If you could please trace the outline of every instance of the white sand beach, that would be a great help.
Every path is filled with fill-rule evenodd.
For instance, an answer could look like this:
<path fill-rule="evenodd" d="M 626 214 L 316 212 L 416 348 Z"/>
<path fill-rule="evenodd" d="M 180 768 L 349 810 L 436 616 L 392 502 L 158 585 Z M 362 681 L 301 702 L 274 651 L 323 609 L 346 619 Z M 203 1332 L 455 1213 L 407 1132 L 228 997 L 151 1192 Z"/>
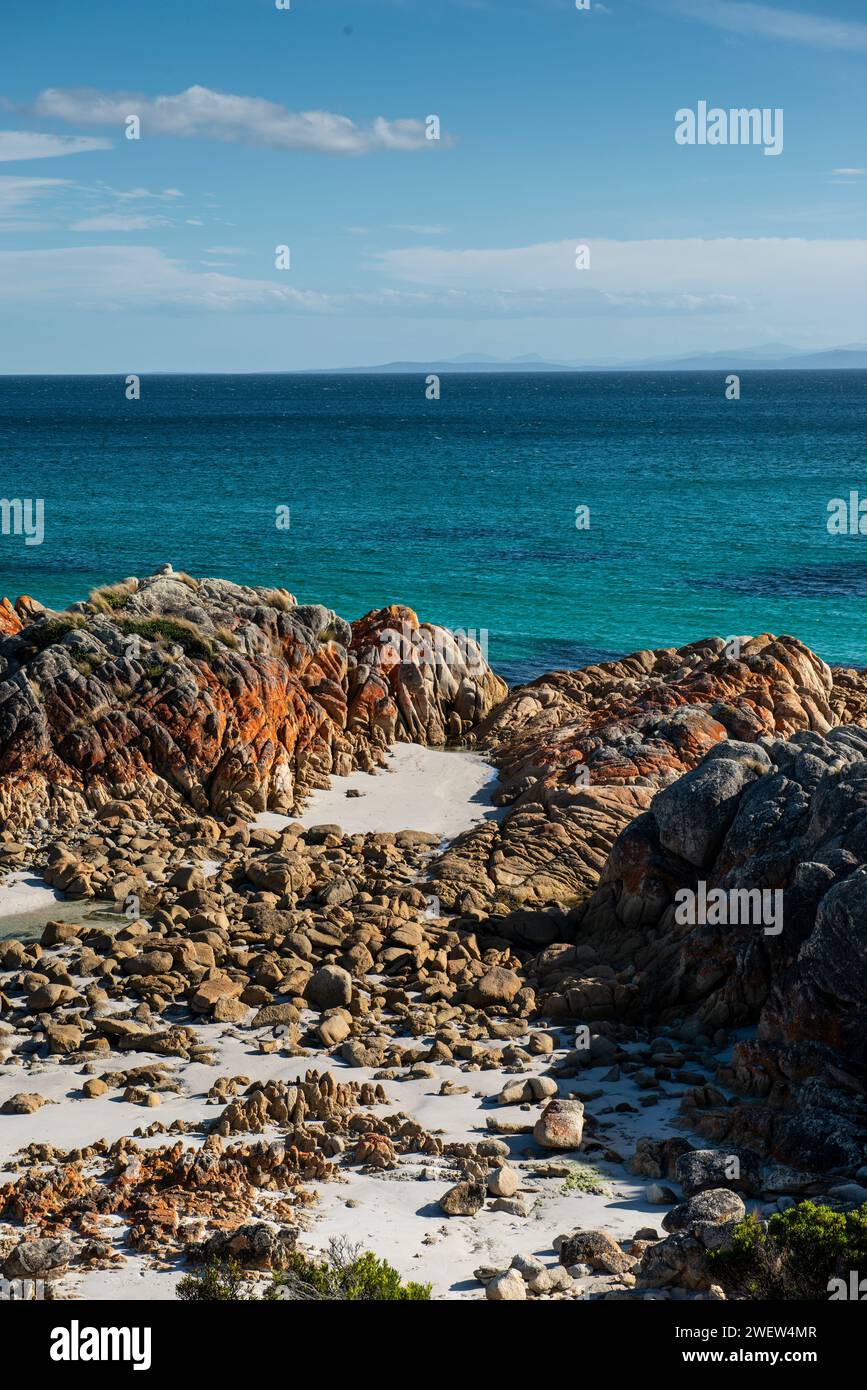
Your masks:
<path fill-rule="evenodd" d="M 295 819 L 308 826 L 326 823 L 336 823 L 348 834 L 413 829 L 451 839 L 481 820 L 503 815 L 491 801 L 497 785 L 497 769 L 475 753 L 432 749 L 418 744 L 397 744 L 390 750 L 385 768 L 373 774 L 358 771 L 346 777 L 332 777 L 330 789 L 313 791 L 299 817 L 287 817 L 265 812 L 256 817 L 257 825 L 279 829 Z"/>
<path fill-rule="evenodd" d="M 616 1239 L 627 1240 L 641 1227 L 657 1227 L 665 1209 L 648 1202 L 645 1182 L 621 1166 L 575 1152 L 544 1152 L 527 1133 L 505 1138 L 529 1213 L 523 1217 L 486 1208 L 472 1217 L 446 1217 L 437 1200 L 457 1178 L 450 1159 L 409 1154 L 394 1171 L 364 1173 L 340 1160 L 340 1180 L 319 1185 L 319 1201 L 307 1212 L 302 1243 L 309 1249 L 325 1249 L 331 1236 L 342 1236 L 392 1263 L 404 1277 L 432 1283 L 434 1298 L 484 1299 L 484 1291 L 472 1273 L 480 1265 L 507 1265 L 515 1254 L 535 1254 L 547 1263 L 556 1263 L 552 1241 L 573 1229 L 605 1227 Z M 214 1051 L 214 1065 L 168 1061 L 181 1093 L 163 1092 L 156 1111 L 123 1101 L 118 1090 L 96 1099 L 83 1099 L 81 1066 L 53 1059 L 0 1067 L 0 1105 L 18 1090 L 37 1091 L 50 1102 L 33 1115 L 0 1117 L 0 1183 L 14 1178 L 14 1151 L 31 1142 L 52 1144 L 62 1149 L 126 1136 L 147 1123 L 215 1119 L 220 1110 L 207 1102 L 207 1092 L 218 1077 L 241 1075 L 257 1080 L 293 1080 L 312 1067 L 331 1070 L 338 1079 L 370 1080 L 372 1070 L 348 1067 L 332 1054 L 309 1052 L 303 1057 L 259 1053 L 254 1036 L 230 1025 L 196 1024 L 196 1033 Z M 493 1100 L 514 1073 L 507 1069 L 468 1073 L 453 1065 L 436 1064 L 428 1077 L 407 1073 L 384 1085 L 390 1102 L 383 1112 L 404 1111 L 444 1140 L 476 1141 L 489 1136 L 488 1117 L 532 1125 L 542 1105 L 498 1106 Z M 126 1259 L 119 1269 L 67 1274 L 59 1286 L 65 1298 L 171 1298 L 185 1267 L 167 1268 L 123 1246 L 124 1227 L 117 1225 L 118 1249 Z M 604 1096 L 587 1108 L 605 1116 L 605 1140 L 613 1151 L 628 1159 L 641 1135 L 679 1134 L 676 1098 L 648 1109 L 641 1106 L 642 1093 L 631 1078 L 605 1083 Z M 586 1193 L 567 1184 L 564 1163 L 580 1170 L 586 1165 L 602 1177 L 606 1192 Z M 608 1064 L 586 1069 L 579 1080 L 560 1083 L 560 1094 L 598 1088 Z M 126 1052 L 123 1066 L 153 1064 L 150 1054 Z M 528 1074 L 544 1074 L 553 1058 L 541 1056 Z M 467 1089 L 465 1094 L 440 1095 L 443 1082 Z M 138 1140 L 144 1146 L 165 1144 L 164 1135 Z M 418 1039 L 418 1056 L 423 1058 L 431 1039 Z M 184 1140 L 195 1148 L 203 1138 L 190 1134 Z M 559 1042 L 570 1047 L 572 1034 L 564 1031 Z M 557 1168 L 557 1176 L 543 1176 L 550 1163 Z M 631 1109 L 612 1113 L 623 1102 Z"/>

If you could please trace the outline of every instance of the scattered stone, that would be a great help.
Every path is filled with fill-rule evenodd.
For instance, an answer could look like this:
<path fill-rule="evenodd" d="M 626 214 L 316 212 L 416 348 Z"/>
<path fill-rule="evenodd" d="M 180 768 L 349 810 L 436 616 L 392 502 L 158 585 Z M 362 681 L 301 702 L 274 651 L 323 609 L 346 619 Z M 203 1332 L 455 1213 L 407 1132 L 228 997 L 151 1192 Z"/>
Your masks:
<path fill-rule="evenodd" d="M 579 1148 L 582 1144 L 584 1121 L 584 1105 L 578 1100 L 554 1100 L 547 1105 L 533 1128 L 533 1136 L 536 1142 L 545 1148 L 566 1150 Z"/>

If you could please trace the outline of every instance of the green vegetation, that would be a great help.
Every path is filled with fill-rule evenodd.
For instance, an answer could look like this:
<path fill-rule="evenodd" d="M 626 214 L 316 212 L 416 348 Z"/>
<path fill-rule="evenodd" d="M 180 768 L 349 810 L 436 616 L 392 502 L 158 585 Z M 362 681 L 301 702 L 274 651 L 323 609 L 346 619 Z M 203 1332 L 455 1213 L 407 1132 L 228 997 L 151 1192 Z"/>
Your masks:
<path fill-rule="evenodd" d="M 397 1271 L 374 1254 L 340 1240 L 332 1240 L 326 1256 L 320 1260 L 308 1258 L 299 1252 L 293 1253 L 287 1268 L 274 1274 L 264 1296 L 265 1301 L 290 1300 L 313 1301 L 430 1301 L 430 1284 L 403 1283 Z M 260 1301 L 253 1282 L 245 1279 L 242 1269 L 235 1260 L 226 1263 L 210 1262 L 202 1270 L 186 1275 L 177 1286 L 177 1298 L 183 1301 Z"/>
<path fill-rule="evenodd" d="M 208 660 L 213 656 L 213 644 L 209 637 L 202 633 L 194 624 L 182 618 L 159 618 L 143 619 L 123 619 L 118 624 L 124 632 L 140 636 L 153 641 L 167 641 L 180 646 L 188 656 Z"/>
<path fill-rule="evenodd" d="M 86 625 L 86 620 L 81 614 L 64 614 L 54 618 L 40 619 L 28 625 L 20 635 L 20 640 L 35 654 L 63 641 L 68 634 Z"/>
<path fill-rule="evenodd" d="M 707 1258 L 715 1279 L 732 1295 L 746 1299 L 824 1301 L 830 1298 L 829 1282 L 837 1277 L 847 1281 L 851 1271 L 867 1270 L 867 1204 L 846 1213 L 806 1201 L 770 1218 L 766 1225 L 752 1216 L 737 1224 L 731 1248 L 709 1252 Z"/>
<path fill-rule="evenodd" d="M 176 1292 L 177 1298 L 182 1301 L 255 1301 L 258 1297 L 252 1287 L 245 1280 L 239 1265 L 235 1260 L 224 1264 L 209 1262 L 202 1271 L 186 1275 L 179 1281 Z"/>
<path fill-rule="evenodd" d="M 609 1192 L 610 1188 L 603 1175 L 589 1164 L 576 1163 L 567 1175 L 562 1185 L 561 1192 L 565 1195 L 574 1191 L 595 1194 L 605 1194 Z"/>
<path fill-rule="evenodd" d="M 129 598 L 136 589 L 136 583 L 132 580 L 126 580 L 112 585 L 108 585 L 91 591 L 88 600 L 89 606 L 98 611 L 111 613 L 123 609 Z"/>
<path fill-rule="evenodd" d="M 402 1283 L 399 1273 L 385 1261 L 379 1259 L 371 1252 L 360 1253 L 360 1247 L 353 1247 L 332 1240 L 326 1259 L 320 1262 L 308 1259 L 300 1253 L 295 1253 L 287 1270 L 275 1276 L 274 1287 L 267 1297 L 331 1301 L 430 1301 L 431 1284 Z"/>

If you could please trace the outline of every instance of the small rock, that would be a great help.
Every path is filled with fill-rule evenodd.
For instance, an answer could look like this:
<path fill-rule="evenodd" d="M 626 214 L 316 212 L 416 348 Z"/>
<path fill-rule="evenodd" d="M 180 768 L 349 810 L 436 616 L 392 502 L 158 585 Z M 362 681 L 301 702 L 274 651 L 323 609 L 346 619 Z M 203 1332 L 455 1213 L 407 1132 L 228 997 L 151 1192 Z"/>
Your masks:
<path fill-rule="evenodd" d="M 479 1182 L 465 1181 L 457 1184 L 447 1190 L 439 1200 L 440 1207 L 448 1216 L 473 1216 L 483 1208 L 486 1196 L 485 1187 Z"/>
<path fill-rule="evenodd" d="M 517 1270 L 511 1269 L 503 1273 L 497 1275 L 486 1285 L 486 1297 L 491 1300 L 498 1301 L 514 1301 L 527 1300 L 527 1287 L 523 1278 Z"/>
<path fill-rule="evenodd" d="M 519 1176 L 515 1169 L 508 1166 L 493 1169 L 488 1178 L 488 1192 L 491 1196 L 507 1198 L 512 1197 L 517 1193 L 520 1183 Z"/>

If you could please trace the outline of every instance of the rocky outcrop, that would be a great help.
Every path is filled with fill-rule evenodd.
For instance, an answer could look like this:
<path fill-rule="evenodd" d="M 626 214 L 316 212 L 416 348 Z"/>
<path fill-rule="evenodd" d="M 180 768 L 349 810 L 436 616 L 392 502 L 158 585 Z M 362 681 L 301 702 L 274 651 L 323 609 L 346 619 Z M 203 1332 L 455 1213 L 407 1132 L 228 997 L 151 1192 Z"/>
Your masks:
<path fill-rule="evenodd" d="M 795 638 L 764 635 L 733 645 L 716 638 L 674 650 L 638 652 L 623 660 L 572 672 L 556 672 L 515 690 L 475 729 L 474 740 L 494 757 L 503 784 L 499 800 L 510 808 L 501 825 L 488 821 L 458 839 L 437 865 L 435 889 L 442 901 L 468 911 L 478 908 L 503 912 L 521 905 L 577 904 L 594 889 L 616 838 L 636 815 L 647 809 L 655 792 L 695 766 L 709 749 L 728 738 L 752 742 L 769 735 L 788 736 L 801 729 L 824 733 L 838 721 L 831 706 L 832 674 L 827 665 Z"/>
<path fill-rule="evenodd" d="M 435 743 L 462 739 L 507 691 L 473 646 L 420 621 L 410 609 L 386 609 L 362 619 L 355 628 L 322 605 L 300 605 L 283 589 L 250 588 L 215 579 L 195 580 L 166 568 L 145 579 L 128 579 L 56 614 L 24 600 L 0 610 L 0 814 L 20 826 L 41 814 L 72 823 L 83 806 L 142 797 L 152 809 L 180 798 L 200 814 L 289 812 L 311 787 L 327 785 L 329 775 L 375 765 L 393 740 Z M 424 640 L 396 650 L 392 633 L 397 619 L 406 631 L 423 634 Z"/>
<path fill-rule="evenodd" d="M 756 1036 L 735 1046 L 731 1062 L 720 1074 L 721 1083 L 753 1099 L 749 1105 L 728 1105 L 720 1092 L 692 1094 L 687 1106 L 697 1127 L 717 1140 L 751 1144 L 797 1167 L 822 1170 L 861 1159 L 867 1118 L 867 730 L 849 725 L 822 735 L 804 730 L 786 741 L 768 739 L 757 745 L 733 740 L 715 747 L 693 771 L 662 791 L 615 843 L 599 886 L 574 923 L 578 945 L 620 978 L 619 1011 L 625 1016 L 668 1020 L 689 1015 L 705 1033 L 756 1024 Z"/>
<path fill-rule="evenodd" d="M 467 735 L 507 696 L 507 685 L 491 671 L 477 643 L 469 636 L 421 622 L 408 607 L 394 605 L 375 611 L 353 624 L 351 646 L 352 667 L 349 686 L 349 728 L 374 740 L 378 734 L 393 742 L 396 722 L 411 741 L 436 746 Z"/>

